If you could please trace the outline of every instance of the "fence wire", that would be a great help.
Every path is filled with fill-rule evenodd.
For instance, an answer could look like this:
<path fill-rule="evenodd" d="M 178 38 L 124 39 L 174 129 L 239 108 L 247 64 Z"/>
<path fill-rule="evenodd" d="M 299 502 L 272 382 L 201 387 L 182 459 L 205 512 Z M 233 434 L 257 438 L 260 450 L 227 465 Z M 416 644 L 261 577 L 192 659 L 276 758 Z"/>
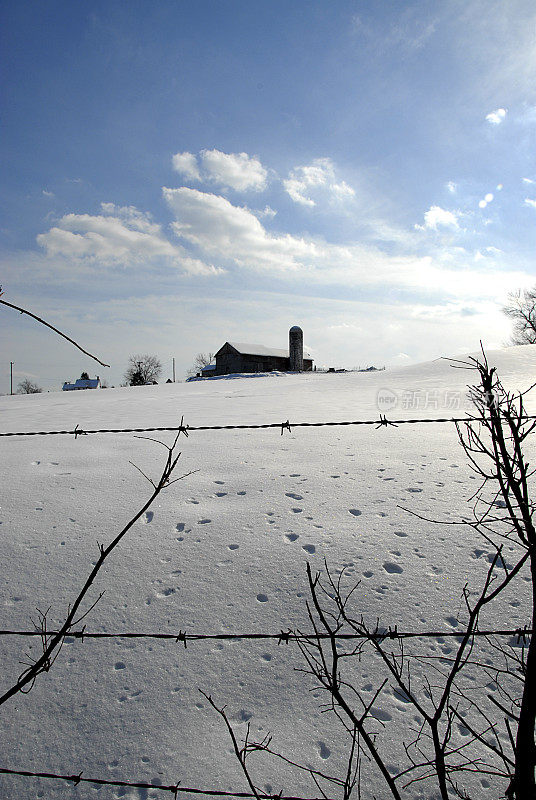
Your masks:
<path fill-rule="evenodd" d="M 186 645 L 190 642 L 210 640 L 228 641 L 263 640 L 275 640 L 278 644 L 293 642 L 311 642 L 330 639 L 345 640 L 356 640 L 373 639 L 381 641 L 386 639 L 437 638 L 462 637 L 465 633 L 463 626 L 457 631 L 399 631 L 397 625 L 386 628 L 382 627 L 366 633 L 338 633 L 333 635 L 318 633 L 303 633 L 290 630 L 277 633 L 234 633 L 224 634 L 188 633 L 182 630 L 177 633 L 151 632 L 89 632 L 84 629 L 66 632 L 65 638 L 84 640 L 89 639 L 151 639 L 172 641 Z M 517 637 L 518 642 L 525 641 L 533 634 L 532 628 L 526 627 L 512 629 L 476 630 L 472 632 L 471 637 L 502 636 Z M 43 637 L 43 631 L 7 630 L 0 630 L 0 636 Z M 46 637 L 56 636 L 60 631 L 46 630 Z"/>
<path fill-rule="evenodd" d="M 197 426 L 184 425 L 172 426 L 102 429 L 84 429 L 76 425 L 75 429 L 47 431 L 0 432 L 0 437 L 45 436 L 72 435 L 76 438 L 83 435 L 158 432 L 173 432 L 187 436 L 192 432 L 203 431 L 244 430 L 279 429 L 282 436 L 285 431 L 291 433 L 293 428 L 301 428 L 347 426 L 357 426 L 396 427 L 406 424 L 457 423 L 466 423 L 474 421 L 480 421 L 469 415 L 461 417 L 425 418 L 411 418 L 390 420 L 380 414 L 379 419 L 369 420 L 311 422 L 293 422 L 254 424 L 205 425 Z M 525 415 L 519 419 L 526 420 L 536 420 L 536 415 Z"/>
<path fill-rule="evenodd" d="M 321 798 L 306 798 L 280 794 L 267 794 L 260 791 L 256 794 L 245 792 L 235 792 L 213 789 L 203 789 L 183 786 L 180 782 L 168 785 L 140 782 L 116 781 L 107 779 L 87 778 L 82 777 L 83 772 L 68 775 L 49 772 L 35 772 L 27 770 L 18 770 L 0 767 L 0 774 L 60 780 L 71 782 L 77 787 L 81 782 L 96 785 L 135 788 L 148 789 L 171 793 L 177 798 L 180 793 L 213 796 L 219 797 L 258 798 L 262 800 L 329 800 L 325 796 Z"/>
<path fill-rule="evenodd" d="M 331 638 L 348 641 L 370 639 L 381 641 L 386 639 L 435 638 L 462 637 L 465 633 L 464 629 L 444 631 L 399 631 L 396 625 L 387 629 L 381 628 L 366 633 L 328 634 L 309 634 L 289 630 L 276 633 L 222 633 L 216 634 L 179 632 L 175 633 L 153 632 L 91 632 L 84 629 L 68 632 L 64 638 L 83 641 L 90 639 L 149 639 L 171 641 L 185 645 L 199 641 L 214 640 L 238 642 L 248 640 L 273 640 L 280 644 L 312 642 Z M 78 425 L 71 430 L 0 432 L 0 437 L 49 436 L 70 435 L 76 437 L 95 434 L 146 433 L 173 432 L 187 436 L 192 432 L 208 431 L 279 429 L 282 436 L 285 431 L 291 433 L 293 428 L 306 428 L 354 426 L 396 427 L 407 424 L 461 424 L 479 421 L 469 415 L 463 417 L 417 418 L 389 420 L 381 413 L 379 419 L 343 421 L 280 423 L 184 426 L 182 418 L 180 425 L 155 427 L 83 429 Z M 220 797 L 253 798 L 257 796 L 261 800 L 327 800 L 325 795 L 321 798 L 303 798 L 280 793 L 274 794 L 224 791 L 219 789 L 206 789 L 184 786 L 179 782 L 168 785 L 83 777 L 83 772 L 64 774 L 13 769 L 0 767 L 0 774 L 67 781 L 76 786 L 82 783 L 104 786 L 144 789 L 170 793 L 176 799 L 179 793 Z M 503 636 L 516 637 L 518 644 L 525 644 L 534 631 L 526 626 L 522 628 L 472 631 L 472 637 L 491 636 Z M 43 630 L 0 630 L 0 636 L 33 637 L 43 637 Z M 536 420 L 536 415 L 525 415 L 522 420 Z M 57 635 L 58 631 L 47 631 L 47 636 Z"/>

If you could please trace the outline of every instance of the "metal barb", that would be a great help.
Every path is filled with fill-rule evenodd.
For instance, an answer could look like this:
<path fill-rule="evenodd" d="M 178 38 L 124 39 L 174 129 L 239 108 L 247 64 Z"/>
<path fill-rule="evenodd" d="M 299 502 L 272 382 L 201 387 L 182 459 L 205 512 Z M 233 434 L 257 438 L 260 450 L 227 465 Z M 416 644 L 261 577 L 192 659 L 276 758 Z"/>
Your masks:
<path fill-rule="evenodd" d="M 398 427 L 396 423 L 388 421 L 386 417 L 387 416 L 380 414 L 380 418 L 379 422 L 376 427 L 377 430 L 381 427 L 386 427 L 390 426 L 394 427 Z"/>
<path fill-rule="evenodd" d="M 178 435 L 179 437 L 182 432 L 187 438 L 189 436 L 188 431 L 189 426 L 188 425 L 184 426 L 183 423 L 184 418 L 182 415 L 180 425 L 178 429 Z"/>

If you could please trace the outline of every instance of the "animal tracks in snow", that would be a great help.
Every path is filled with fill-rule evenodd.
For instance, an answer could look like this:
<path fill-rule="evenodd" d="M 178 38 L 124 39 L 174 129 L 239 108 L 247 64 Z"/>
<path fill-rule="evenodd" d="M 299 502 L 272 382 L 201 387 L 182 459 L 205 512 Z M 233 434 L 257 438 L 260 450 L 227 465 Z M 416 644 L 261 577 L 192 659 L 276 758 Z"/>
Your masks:
<path fill-rule="evenodd" d="M 390 574 L 399 574 L 403 572 L 403 568 L 399 565 L 393 562 L 386 561 L 383 565 L 384 570 Z"/>
<path fill-rule="evenodd" d="M 316 746 L 319 756 L 324 760 L 328 759 L 331 755 L 331 751 L 327 745 L 322 741 L 317 741 Z"/>

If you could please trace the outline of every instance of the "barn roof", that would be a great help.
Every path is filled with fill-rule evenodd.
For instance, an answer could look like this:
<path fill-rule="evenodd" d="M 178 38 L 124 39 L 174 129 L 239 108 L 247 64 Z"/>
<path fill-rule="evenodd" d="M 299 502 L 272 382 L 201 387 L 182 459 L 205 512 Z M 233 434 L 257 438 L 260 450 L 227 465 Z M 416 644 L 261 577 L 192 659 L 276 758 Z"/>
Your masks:
<path fill-rule="evenodd" d="M 260 344 L 253 344 L 233 342 L 225 342 L 230 345 L 241 354 L 246 355 L 273 356 L 271 357 L 289 358 L 289 353 L 288 349 L 284 349 L 270 348 Z M 311 359 L 311 355 L 304 350 L 303 357 L 307 359 Z"/>

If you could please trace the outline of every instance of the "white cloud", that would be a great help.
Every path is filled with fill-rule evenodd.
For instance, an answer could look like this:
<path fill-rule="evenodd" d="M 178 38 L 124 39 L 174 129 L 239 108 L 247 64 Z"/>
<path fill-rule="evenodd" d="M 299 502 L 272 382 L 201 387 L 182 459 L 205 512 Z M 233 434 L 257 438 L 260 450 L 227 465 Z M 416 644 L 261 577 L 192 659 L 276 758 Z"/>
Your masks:
<path fill-rule="evenodd" d="M 528 198 L 525 198 L 524 203 L 529 206 L 535 208 L 536 208 L 536 200 Z"/>
<path fill-rule="evenodd" d="M 252 213 L 253 213 L 260 219 L 266 218 L 267 219 L 273 219 L 277 215 L 277 211 L 272 208 L 267 204 L 263 209 L 252 209 Z"/>
<path fill-rule="evenodd" d="M 355 190 L 348 184 L 344 181 L 331 185 L 331 190 L 336 197 L 342 200 L 353 197 L 355 197 Z"/>
<path fill-rule="evenodd" d="M 317 158 L 310 165 L 299 166 L 291 170 L 287 179 L 282 182 L 285 190 L 294 201 L 302 205 L 312 207 L 316 205 L 316 201 L 310 196 L 320 189 L 328 192 L 332 199 L 343 201 L 355 197 L 355 190 L 344 181 L 336 183 L 335 178 L 335 169 L 331 158 Z"/>
<path fill-rule="evenodd" d="M 42 190 L 42 194 L 47 197 L 52 198 L 56 197 L 55 196 L 54 192 L 49 191 L 45 190 Z"/>
<path fill-rule="evenodd" d="M 176 215 L 177 221 L 173 224 L 173 228 L 178 236 L 206 251 L 234 261 L 238 265 L 252 268 L 284 270 L 295 269 L 297 265 L 296 258 L 314 254 L 315 245 L 289 235 L 275 236 L 268 234 L 256 216 L 249 209 L 232 205 L 226 198 L 185 187 L 175 189 L 163 188 L 164 199 Z"/>
<path fill-rule="evenodd" d="M 198 156 L 202 166 L 199 168 L 197 156 L 193 153 L 185 152 L 175 154 L 172 159 L 173 168 L 188 179 L 198 181 L 206 181 L 239 191 L 263 191 L 266 187 L 268 172 L 256 157 L 252 157 L 245 153 L 225 153 L 216 149 L 211 150 L 202 150 Z"/>
<path fill-rule="evenodd" d="M 196 155 L 189 152 L 184 152 L 182 153 L 176 153 L 172 158 L 172 165 L 174 170 L 183 175 L 188 179 L 193 180 L 200 180 L 200 176 L 198 168 Z"/>
<path fill-rule="evenodd" d="M 507 114 L 507 110 L 503 108 L 499 108 L 493 111 L 486 115 L 486 121 L 493 125 L 497 125 L 501 124 L 504 120 Z"/>
<path fill-rule="evenodd" d="M 220 185 L 232 188 L 237 191 L 262 191 L 266 188 L 267 172 L 258 159 L 250 156 L 246 153 L 225 153 L 214 149 L 212 150 L 202 150 L 200 156 L 206 177 L 211 181 Z"/>
<path fill-rule="evenodd" d="M 491 193 L 487 193 L 483 199 L 479 201 L 478 206 L 482 209 L 486 208 L 488 204 L 492 202 L 494 199 L 494 195 Z M 502 186 L 499 184 L 497 188 L 502 190 Z"/>
<path fill-rule="evenodd" d="M 449 181 L 446 185 L 446 187 L 451 194 L 452 194 L 456 193 L 457 189 L 457 185 L 454 181 Z"/>
<path fill-rule="evenodd" d="M 97 266 L 115 266 L 130 267 L 143 265 L 148 268 L 150 264 L 159 261 L 176 267 L 187 273 L 201 275 L 218 274 L 221 270 L 193 258 L 181 248 L 168 241 L 162 233 L 160 226 L 152 222 L 149 215 L 139 211 L 134 207 L 118 207 L 111 203 L 102 203 L 101 207 L 104 213 L 100 215 L 66 214 L 46 233 L 37 236 L 37 242 L 49 256 L 91 262 Z"/>
<path fill-rule="evenodd" d="M 524 177 L 523 179 L 522 179 L 524 183 L 528 184 L 532 184 L 531 185 L 535 183 L 536 182 L 532 179 Z"/>
<path fill-rule="evenodd" d="M 459 228 L 457 215 L 453 212 L 443 209 L 438 206 L 431 206 L 429 210 L 424 213 L 424 225 L 416 225 L 415 228 L 419 230 L 431 229 L 436 230 L 440 227 Z"/>
<path fill-rule="evenodd" d="M 129 228 L 150 234 L 159 234 L 161 230 L 160 226 L 152 221 L 152 214 L 140 211 L 135 206 L 117 206 L 116 204 L 108 202 L 101 202 L 101 211 L 107 216 L 115 217 L 121 219 Z"/>
<path fill-rule="evenodd" d="M 164 197 L 176 217 L 173 227 L 178 237 L 197 247 L 212 259 L 246 270 L 265 271 L 272 276 L 287 279 L 301 285 L 337 285 L 345 287 L 387 287 L 408 290 L 420 294 L 462 298 L 496 298 L 507 293 L 512 285 L 526 285 L 529 279 L 524 272 L 500 269 L 490 260 L 477 269 L 473 265 L 472 256 L 460 248 L 433 257 L 405 256 L 391 256 L 374 247 L 353 244 L 345 246 L 331 244 L 319 239 L 272 234 L 265 229 L 259 219 L 247 208 L 235 206 L 223 197 L 182 187 L 177 189 L 163 189 Z M 430 226 L 444 224 L 457 227 L 457 219 L 453 213 L 440 209 L 427 218 Z"/>

